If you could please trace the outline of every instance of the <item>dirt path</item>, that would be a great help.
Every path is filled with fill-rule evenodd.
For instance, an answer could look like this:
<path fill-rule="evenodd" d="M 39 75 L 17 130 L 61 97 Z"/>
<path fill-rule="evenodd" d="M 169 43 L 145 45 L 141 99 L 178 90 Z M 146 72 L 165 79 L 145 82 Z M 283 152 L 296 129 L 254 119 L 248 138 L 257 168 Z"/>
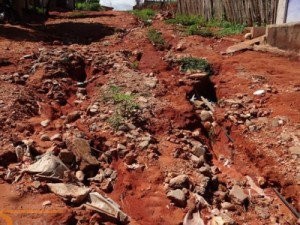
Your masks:
<path fill-rule="evenodd" d="M 105 195 L 114 200 L 130 218 L 130 224 L 181 224 L 187 212 L 200 212 L 204 223 L 219 224 L 296 224 L 296 219 L 275 194 L 272 188 L 276 188 L 296 209 L 300 210 L 299 138 L 300 68 L 299 61 L 269 54 L 249 51 L 229 56 L 220 54 L 234 42 L 226 40 L 214 39 L 183 35 L 173 27 L 160 20 L 154 20 L 153 27 L 161 32 L 165 40 L 171 46 L 159 52 L 147 39 L 148 27 L 141 27 L 139 22 L 132 15 L 121 12 L 88 13 L 85 18 L 75 18 L 70 14 L 55 13 L 44 26 L 36 25 L 27 28 L 5 25 L 1 26 L 0 35 L 0 126 L 0 170 L 1 210 L 62 210 L 41 216 L 38 211 L 10 214 L 14 221 L 21 222 L 53 224 L 97 224 L 110 224 L 103 215 L 87 209 L 49 192 L 47 178 L 37 181 L 37 177 L 29 174 L 19 177 L 20 171 L 36 161 L 44 152 L 51 152 L 65 162 L 71 170 L 72 178 L 78 170 L 86 176 L 81 180 L 77 175 L 77 183 L 90 187 L 92 191 Z M 189 56 L 208 59 L 215 74 L 195 79 L 179 71 L 179 66 L 173 60 Z M 68 157 L 75 152 L 72 142 L 76 137 L 90 141 L 91 151 L 70 160 L 62 156 L 62 152 L 68 152 Z M 211 111 L 201 96 L 213 101 L 214 115 L 204 120 L 201 114 Z M 84 164 L 84 156 L 99 160 L 96 165 Z M 26 154 L 17 160 L 16 146 L 21 146 Z M 26 142 L 20 140 L 33 140 L 29 156 L 25 150 Z M 89 180 L 97 174 L 103 176 L 99 182 Z M 256 90 L 264 90 L 264 94 L 258 97 L 253 94 Z M 74 183 L 74 179 L 64 177 L 63 183 Z M 252 184 L 247 176 L 260 188 L 258 192 Z M 234 188 L 242 189 L 240 194 L 232 193 Z M 240 196 L 244 202 L 236 201 Z M 194 96 L 196 101 L 189 101 Z"/>

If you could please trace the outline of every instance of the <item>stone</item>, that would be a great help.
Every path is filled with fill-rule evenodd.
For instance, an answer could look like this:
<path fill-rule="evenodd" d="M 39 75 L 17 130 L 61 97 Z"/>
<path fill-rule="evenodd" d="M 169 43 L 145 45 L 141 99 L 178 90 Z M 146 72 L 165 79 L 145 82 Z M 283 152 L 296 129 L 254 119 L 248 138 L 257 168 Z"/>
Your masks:
<path fill-rule="evenodd" d="M 230 191 L 230 193 L 229 194 L 232 199 L 238 204 L 243 204 L 248 198 L 248 196 L 246 195 L 241 187 L 237 185 L 234 185 Z"/>
<path fill-rule="evenodd" d="M 73 163 L 75 159 L 75 157 L 74 153 L 66 149 L 64 149 L 60 151 L 59 156 L 59 157 L 64 163 L 69 164 Z"/>
<path fill-rule="evenodd" d="M 41 135 L 40 140 L 43 141 L 50 141 L 50 137 L 46 134 L 42 134 L 44 135 Z"/>
<path fill-rule="evenodd" d="M 134 152 L 129 152 L 124 158 L 124 162 L 128 165 L 130 165 L 136 162 L 137 154 L 133 153 Z"/>
<path fill-rule="evenodd" d="M 183 174 L 184 175 L 180 175 L 171 179 L 169 185 L 170 188 L 175 189 L 189 188 L 189 182 L 190 184 L 189 178 L 188 176 Z"/>
<path fill-rule="evenodd" d="M 83 172 L 79 170 L 80 171 L 76 171 L 75 175 L 78 180 L 82 182 L 84 180 L 85 176 Z"/>
<path fill-rule="evenodd" d="M 62 135 L 60 134 L 56 134 L 54 135 L 49 139 L 52 141 L 62 141 Z"/>
<path fill-rule="evenodd" d="M 100 185 L 100 189 L 105 192 L 108 193 L 109 193 L 113 191 L 113 185 L 111 179 L 107 179 L 103 181 Z"/>
<path fill-rule="evenodd" d="M 200 118 L 202 122 L 210 121 L 211 123 L 213 120 L 213 116 L 211 112 L 206 110 L 202 110 L 200 114 Z"/>
<path fill-rule="evenodd" d="M 95 157 L 91 154 L 91 150 L 89 142 L 87 140 L 80 138 L 75 138 L 73 139 L 68 139 L 67 142 L 67 146 L 69 150 L 73 152 L 76 157 L 76 160 L 80 162 L 80 170 L 84 171 L 84 169 L 88 166 L 98 166 L 99 164 L 99 162 L 96 157 Z"/>
<path fill-rule="evenodd" d="M 210 224 L 213 225 L 232 225 L 236 224 L 234 220 L 227 215 L 225 214 L 220 215 L 222 216 L 214 216 L 212 219 Z"/>
<path fill-rule="evenodd" d="M 265 94 L 265 90 L 258 90 L 254 92 L 253 95 L 257 96 L 261 96 Z"/>
<path fill-rule="evenodd" d="M 73 203 L 80 203 L 85 200 L 90 191 L 91 191 L 90 188 L 76 186 L 72 184 L 58 183 L 48 183 L 47 185 L 50 191 L 54 193 L 68 201 L 72 202 Z"/>
<path fill-rule="evenodd" d="M 229 210 L 235 210 L 235 208 L 234 204 L 227 202 L 222 202 L 221 205 L 222 209 Z"/>
<path fill-rule="evenodd" d="M 45 201 L 41 204 L 44 206 L 49 206 L 53 203 L 49 200 Z"/>
<path fill-rule="evenodd" d="M 39 181 L 34 181 L 33 180 L 32 185 L 35 189 L 37 189 L 41 186 L 41 182 Z"/>
<path fill-rule="evenodd" d="M 294 146 L 289 148 L 289 152 L 294 155 L 300 155 L 300 146 Z"/>
<path fill-rule="evenodd" d="M 175 189 L 177 190 L 172 190 L 167 193 L 167 196 L 171 201 L 172 202 L 176 205 L 180 207 L 185 207 L 186 205 L 186 197 L 183 191 L 179 189 Z"/>
<path fill-rule="evenodd" d="M 45 120 L 40 123 L 42 125 L 40 126 L 47 127 L 50 123 L 52 121 L 49 120 Z"/>
<path fill-rule="evenodd" d="M 206 152 L 206 148 L 204 146 L 198 145 L 196 147 L 195 145 L 192 149 L 192 153 L 196 156 L 199 157 L 204 156 Z"/>
<path fill-rule="evenodd" d="M 146 86 L 151 88 L 155 88 L 155 87 L 157 84 L 157 79 L 155 78 L 146 78 L 144 81 L 144 83 Z"/>
<path fill-rule="evenodd" d="M 80 113 L 79 111 L 75 111 L 70 113 L 66 116 L 66 118 L 65 122 L 68 123 L 74 122 L 75 121 L 80 118 Z"/>
<path fill-rule="evenodd" d="M 146 140 L 142 142 L 139 144 L 139 148 L 140 146 L 143 150 L 145 148 L 150 144 L 148 140 Z"/>

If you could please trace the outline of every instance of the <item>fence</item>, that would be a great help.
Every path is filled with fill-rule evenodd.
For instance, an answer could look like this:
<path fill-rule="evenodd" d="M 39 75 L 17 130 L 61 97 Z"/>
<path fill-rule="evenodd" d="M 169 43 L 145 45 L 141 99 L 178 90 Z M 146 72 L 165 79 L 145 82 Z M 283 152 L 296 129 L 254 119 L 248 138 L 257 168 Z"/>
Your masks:
<path fill-rule="evenodd" d="M 215 19 L 225 19 L 231 22 L 249 25 L 260 24 L 272 24 L 276 22 L 277 9 L 278 5 L 278 0 L 178 0 L 177 5 L 177 13 L 182 14 L 195 15 L 199 15 L 203 16 L 206 20 Z"/>

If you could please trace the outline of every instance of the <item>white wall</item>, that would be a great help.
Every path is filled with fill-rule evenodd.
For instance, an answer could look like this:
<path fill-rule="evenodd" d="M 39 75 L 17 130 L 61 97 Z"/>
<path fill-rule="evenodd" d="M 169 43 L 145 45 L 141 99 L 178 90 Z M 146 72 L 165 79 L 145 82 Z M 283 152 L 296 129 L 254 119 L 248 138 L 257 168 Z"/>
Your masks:
<path fill-rule="evenodd" d="M 113 9 L 115 10 L 132 10 L 132 7 L 136 4 L 135 0 L 100 0 L 100 4 L 106 6 L 115 8 Z"/>

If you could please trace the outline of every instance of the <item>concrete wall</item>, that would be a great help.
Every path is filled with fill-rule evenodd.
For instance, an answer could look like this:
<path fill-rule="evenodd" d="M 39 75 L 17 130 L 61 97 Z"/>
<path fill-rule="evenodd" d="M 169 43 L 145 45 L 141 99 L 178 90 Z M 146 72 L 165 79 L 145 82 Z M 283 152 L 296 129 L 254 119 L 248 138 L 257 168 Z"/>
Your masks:
<path fill-rule="evenodd" d="M 300 52 L 300 22 L 296 23 L 290 23 L 278 25 L 271 25 L 267 26 L 266 40 L 269 45 L 285 50 Z"/>

